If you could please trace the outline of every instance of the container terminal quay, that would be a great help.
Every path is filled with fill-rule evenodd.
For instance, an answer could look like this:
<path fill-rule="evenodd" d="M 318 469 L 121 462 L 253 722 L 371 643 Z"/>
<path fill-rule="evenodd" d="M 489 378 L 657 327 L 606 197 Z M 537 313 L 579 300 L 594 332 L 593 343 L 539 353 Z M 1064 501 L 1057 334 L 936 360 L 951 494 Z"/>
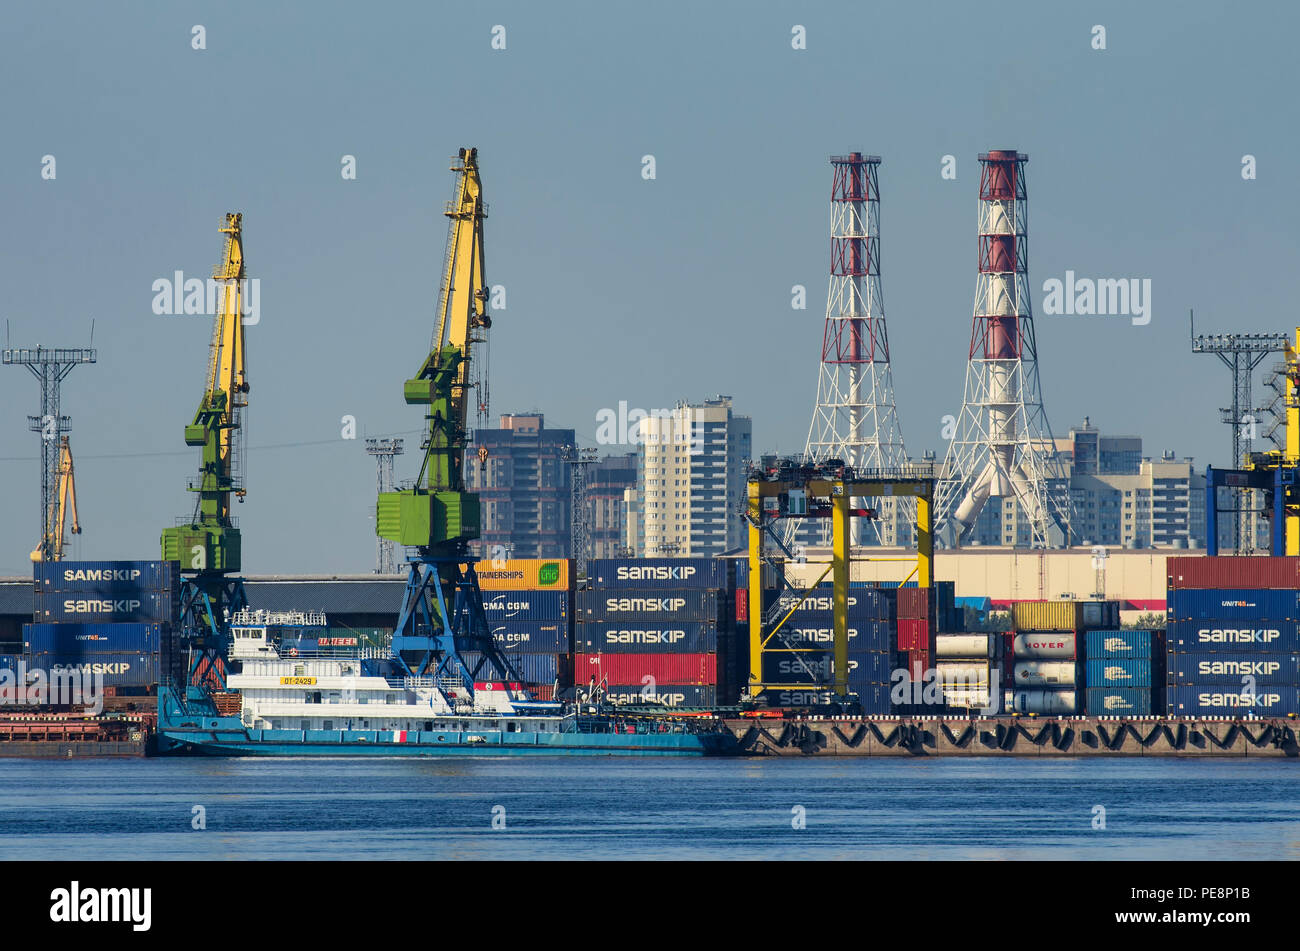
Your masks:
<path fill-rule="evenodd" d="M 752 456 L 749 431 L 724 397 L 637 420 L 639 447 L 613 506 L 624 529 L 614 543 L 597 528 L 588 482 L 599 462 L 573 440 L 543 466 L 541 414 L 504 417 L 501 432 L 486 431 L 492 291 L 485 275 L 487 206 L 478 150 L 466 146 L 451 159 L 453 189 L 429 350 L 385 384 L 425 425 L 410 461 L 400 440 L 369 440 L 379 475 L 375 501 L 376 573 L 340 576 L 248 574 L 232 502 L 257 489 L 244 480 L 244 419 L 256 407 L 246 361 L 247 276 L 242 212 L 221 219 L 211 346 L 194 367 L 196 414 L 169 422 L 199 464 L 188 516 L 159 520 L 159 549 L 105 562 L 69 559 L 66 535 L 80 533 L 73 454 L 58 384 L 79 364 L 99 362 L 94 349 L 5 349 L 4 364 L 26 368 L 41 381 L 40 523 L 30 576 L 0 578 L 0 756 L 1111 756 L 1300 757 L 1300 335 L 1193 337 L 1196 352 L 1277 354 L 1275 449 L 1260 452 L 1234 434 L 1233 468 L 1206 467 L 1172 504 L 1169 487 L 1143 459 L 1121 541 L 1098 545 L 1069 475 L 1088 472 L 1086 420 L 1067 460 L 1042 407 L 1028 278 L 1027 154 L 1005 148 L 979 154 L 976 299 L 963 403 L 945 459 L 907 457 L 897 424 L 878 258 L 880 158 L 857 151 L 831 156 L 831 280 L 813 419 L 803 454 Z M 536 517 L 530 538 L 502 527 L 502 511 L 529 509 L 505 492 L 525 477 L 566 498 L 566 520 Z M 1141 523 L 1201 524 L 1201 545 L 1137 538 Z M 979 544 L 993 520 L 1005 546 Z M 563 487 L 540 476 L 564 467 Z"/>

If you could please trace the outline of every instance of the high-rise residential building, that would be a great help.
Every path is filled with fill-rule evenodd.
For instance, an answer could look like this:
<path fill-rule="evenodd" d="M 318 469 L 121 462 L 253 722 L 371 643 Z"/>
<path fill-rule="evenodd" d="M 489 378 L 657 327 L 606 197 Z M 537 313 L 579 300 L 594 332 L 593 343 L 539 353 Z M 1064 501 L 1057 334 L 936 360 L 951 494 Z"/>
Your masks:
<path fill-rule="evenodd" d="M 731 397 L 723 396 L 697 403 L 679 402 L 673 410 L 651 414 L 638 422 L 637 483 L 625 491 L 627 546 L 636 556 L 712 556 L 740 546 L 745 537 L 739 514 L 746 496 L 746 483 L 751 456 L 752 423 L 749 417 L 733 415 Z"/>
<path fill-rule="evenodd" d="M 635 488 L 637 482 L 638 453 L 629 453 L 606 456 L 588 467 L 586 492 L 589 520 L 590 557 L 598 559 L 620 557 L 626 546 L 625 536 L 627 523 L 625 493 L 628 488 Z"/>
<path fill-rule="evenodd" d="M 499 429 L 479 429 L 474 432 L 474 453 L 466 455 L 465 478 L 468 489 L 480 494 L 481 526 L 476 554 L 481 557 L 538 558 L 567 557 L 571 556 L 571 470 L 565 454 L 575 441 L 574 429 L 546 429 L 543 413 L 502 414 Z"/>

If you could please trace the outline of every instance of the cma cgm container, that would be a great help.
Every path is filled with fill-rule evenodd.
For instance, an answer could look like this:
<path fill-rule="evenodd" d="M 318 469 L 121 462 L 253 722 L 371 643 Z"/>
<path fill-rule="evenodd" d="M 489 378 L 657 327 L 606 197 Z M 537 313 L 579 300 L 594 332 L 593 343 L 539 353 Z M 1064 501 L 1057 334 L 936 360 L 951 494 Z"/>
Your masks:
<path fill-rule="evenodd" d="M 1293 590 L 1267 589 L 1191 589 L 1168 591 L 1167 616 L 1170 622 L 1187 620 L 1214 619 L 1245 621 L 1258 621 L 1262 619 L 1295 620 L 1300 617 L 1300 592 Z"/>
<path fill-rule="evenodd" d="M 70 671 L 82 676 L 100 676 L 105 687 L 151 687 L 158 683 L 159 666 L 157 654 L 95 653 L 61 654 L 57 653 L 36 653 L 25 658 L 30 669 L 42 669 L 53 675 Z"/>
<path fill-rule="evenodd" d="M 1170 653 L 1167 658 L 1166 682 L 1169 686 L 1186 685 L 1226 685 L 1243 686 L 1243 678 L 1252 677 L 1258 685 L 1300 685 L 1300 655 L 1292 653 L 1267 654 L 1203 653 Z"/>
<path fill-rule="evenodd" d="M 587 684 L 594 677 L 597 683 L 603 681 L 612 684 L 642 684 L 648 676 L 657 684 L 678 684 L 717 685 L 717 654 L 650 654 L 605 653 L 601 654 L 574 654 L 574 681 L 578 684 Z"/>
<path fill-rule="evenodd" d="M 676 591 L 684 589 L 702 589 L 725 590 L 729 588 L 727 566 L 724 560 L 712 558 L 624 558 L 620 559 L 597 559 L 588 562 L 587 576 L 592 588 L 611 589 L 629 588 L 649 590 L 662 589 Z"/>
<path fill-rule="evenodd" d="M 1088 660 L 1086 681 L 1089 688 L 1133 687 L 1150 689 L 1153 683 L 1152 665 L 1150 659 L 1128 658 L 1100 658 Z"/>
<path fill-rule="evenodd" d="M 180 580 L 178 563 L 169 561 L 135 561 L 81 562 L 60 561 L 37 563 L 34 567 L 34 585 L 38 595 L 65 592 L 91 594 L 142 591 L 177 592 Z"/>
<path fill-rule="evenodd" d="M 1171 557 L 1166 561 L 1168 590 L 1206 588 L 1245 589 L 1300 589 L 1300 557 L 1223 556 L 1219 557 L 1203 557 Z"/>
<path fill-rule="evenodd" d="M 1125 687 L 1090 687 L 1086 692 L 1086 712 L 1092 716 L 1149 716 L 1153 711 L 1151 688 Z"/>
<path fill-rule="evenodd" d="M 579 653 L 625 652 L 632 653 L 709 653 L 718 650 L 718 625 L 707 622 L 656 623 L 651 622 L 629 623 L 593 622 L 578 623 L 575 628 L 575 651 Z"/>
<path fill-rule="evenodd" d="M 719 619 L 719 610 L 724 600 L 717 591 L 701 589 L 676 591 L 633 589 L 620 589 L 616 591 L 583 591 L 578 593 L 579 618 L 584 621 L 653 621 L 662 622 L 707 621 L 716 623 Z"/>
<path fill-rule="evenodd" d="M 1152 630 L 1097 630 L 1088 632 L 1087 652 L 1089 659 L 1106 658 L 1139 658 L 1150 659 L 1153 655 L 1155 645 Z"/>
<path fill-rule="evenodd" d="M 1185 686 L 1171 686 L 1166 689 L 1166 711 L 1169 715 L 1198 717 L 1205 716 L 1226 716 L 1230 717 L 1251 716 L 1271 717 L 1300 712 L 1300 687 L 1292 685 L 1257 685 L 1253 693 L 1239 684 L 1221 686 L 1207 685 Z"/>
<path fill-rule="evenodd" d="M 547 591 L 519 590 L 517 591 L 485 592 L 483 598 L 484 609 L 489 622 L 518 621 L 553 621 L 569 617 L 570 597 L 567 591 Z"/>
<path fill-rule="evenodd" d="M 667 685 L 659 683 L 653 689 L 642 684 L 609 685 L 604 692 L 605 699 L 612 703 L 633 706 L 661 705 L 676 708 L 711 708 L 717 706 L 717 689 L 711 685 Z"/>
<path fill-rule="evenodd" d="M 489 616 L 489 629 L 498 647 L 509 653 L 523 652 L 540 653 L 568 653 L 571 648 L 568 621 L 517 621 L 495 622 Z"/>
<path fill-rule="evenodd" d="M 85 624 L 41 624 L 23 625 L 23 647 L 25 653 L 32 654 L 130 653 L 137 654 L 155 653 L 160 650 L 164 627 L 161 623 Z"/>
<path fill-rule="evenodd" d="M 474 565 L 480 587 L 484 591 L 558 590 L 563 591 L 572 590 L 574 575 L 570 559 L 501 559 L 481 561 Z"/>
<path fill-rule="evenodd" d="M 1291 653 L 1300 651 L 1300 628 L 1295 620 L 1267 620 L 1250 622 L 1228 619 L 1200 619 L 1188 621 L 1177 621 L 1167 627 L 1167 649 L 1171 653 L 1212 652 L 1253 653 Z"/>

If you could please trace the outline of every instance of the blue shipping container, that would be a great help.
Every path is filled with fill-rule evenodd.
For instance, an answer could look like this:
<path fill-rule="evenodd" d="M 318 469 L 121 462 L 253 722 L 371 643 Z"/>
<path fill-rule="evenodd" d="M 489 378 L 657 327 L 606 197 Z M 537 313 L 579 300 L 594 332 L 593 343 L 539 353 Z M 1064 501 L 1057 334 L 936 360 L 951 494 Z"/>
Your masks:
<path fill-rule="evenodd" d="M 38 594 L 67 593 L 108 594 L 135 591 L 156 591 L 173 592 L 178 589 L 180 579 L 177 562 L 159 561 L 60 561 L 37 563 L 34 567 L 34 584 Z"/>
<path fill-rule="evenodd" d="M 517 591 L 483 592 L 484 610 L 490 623 L 509 621 L 553 621 L 569 617 L 569 597 L 566 591 L 550 590 L 544 591 L 523 590 Z"/>
<path fill-rule="evenodd" d="M 1244 677 L 1253 677 L 1258 685 L 1282 684 L 1287 685 L 1300 684 L 1300 654 L 1176 653 L 1169 653 L 1167 657 L 1166 682 L 1171 685 L 1219 684 L 1241 686 Z"/>
<path fill-rule="evenodd" d="M 67 654 L 37 653 L 25 658 L 30 670 L 41 669 L 51 676 L 72 671 L 83 677 L 90 676 L 102 676 L 102 685 L 112 687 L 149 687 L 158 683 L 158 654 L 95 653 Z"/>
<path fill-rule="evenodd" d="M 1152 667 L 1150 659 L 1126 658 L 1101 658 L 1088 661 L 1086 682 L 1089 687 L 1144 687 L 1149 688 L 1152 684 Z"/>
<path fill-rule="evenodd" d="M 583 591 L 578 593 L 579 616 L 582 620 L 681 622 L 686 620 L 717 622 L 723 600 L 717 591 L 700 589 L 686 590 L 667 590 L 621 589 L 617 591 Z"/>
<path fill-rule="evenodd" d="M 762 704 L 772 707 L 792 708 L 822 706 L 838 702 L 833 692 L 823 688 L 809 687 L 805 689 L 776 689 L 763 691 L 758 698 Z M 864 716 L 887 716 L 891 714 L 890 689 L 887 685 L 869 684 L 850 686 L 851 692 L 857 694 Z"/>
<path fill-rule="evenodd" d="M 1151 715 L 1153 711 L 1152 696 L 1153 692 L 1150 687 L 1142 688 L 1135 687 L 1125 688 L 1118 687 L 1104 688 L 1091 687 L 1085 691 L 1085 713 L 1094 716 L 1120 716 L 1124 715 L 1141 716 Z"/>
<path fill-rule="evenodd" d="M 0 670 L 16 670 L 21 659 L 21 655 L 9 654 L 0 654 Z"/>
<path fill-rule="evenodd" d="M 27 654 L 131 653 L 143 654 L 160 651 L 163 626 L 158 623 L 82 623 L 52 624 L 41 623 L 23 626 L 23 649 Z"/>
<path fill-rule="evenodd" d="M 1134 658 L 1151 659 L 1153 652 L 1153 641 L 1152 632 L 1148 630 L 1091 630 L 1087 634 L 1086 651 L 1089 659 L 1106 658 Z"/>
<path fill-rule="evenodd" d="M 566 620 L 550 621 L 517 621 L 495 622 L 489 617 L 489 626 L 493 639 L 502 650 L 512 654 L 518 652 L 543 653 L 568 653 L 570 649 L 569 625 Z"/>
<path fill-rule="evenodd" d="M 575 628 L 576 653 L 711 653 L 718 649 L 718 625 L 710 622 L 685 622 L 673 624 L 651 623 L 647 622 L 616 624 L 591 621 L 577 624 Z"/>
<path fill-rule="evenodd" d="M 894 589 L 861 588 L 851 590 L 847 597 L 847 608 L 848 616 L 855 619 L 890 620 L 897 616 L 897 595 Z M 830 590 L 819 587 L 804 599 L 802 593 L 786 592 L 776 599 L 776 604 L 781 608 L 783 615 L 798 606 L 791 620 L 808 616 L 828 616 L 833 610 L 833 596 Z"/>
<path fill-rule="evenodd" d="M 779 631 L 769 643 L 774 646 L 781 646 L 799 649 L 829 648 L 834 642 L 833 622 L 829 616 L 817 618 L 805 618 L 796 614 L 782 626 Z M 850 618 L 847 628 L 849 651 L 879 650 L 884 651 L 893 649 L 896 634 L 894 627 L 890 622 Z"/>
<path fill-rule="evenodd" d="M 1278 620 L 1250 623 L 1225 619 L 1200 619 L 1189 621 L 1176 621 L 1167 628 L 1167 649 L 1172 652 L 1289 653 L 1300 651 L 1300 638 L 1296 621 L 1290 620 Z"/>
<path fill-rule="evenodd" d="M 1261 626 L 1268 621 L 1285 620 L 1297 620 L 1300 616 L 1300 592 L 1293 590 L 1267 589 L 1172 589 L 1167 593 L 1167 617 L 1170 622 L 1207 619 L 1238 622 L 1251 622 L 1252 626 Z"/>
<path fill-rule="evenodd" d="M 78 592 L 36 593 L 33 616 L 36 623 L 98 622 L 103 623 L 118 623 L 164 621 L 172 621 L 176 601 L 170 593 L 140 589 L 126 592 Z"/>
<path fill-rule="evenodd" d="M 553 653 L 510 653 L 507 659 L 524 684 L 552 685 L 558 678 L 560 667 L 560 657 Z M 477 652 L 467 652 L 462 655 L 470 671 L 474 669 L 482 655 Z M 489 666 L 480 671 L 480 680 L 489 677 Z"/>
<path fill-rule="evenodd" d="M 765 652 L 762 661 L 764 681 L 772 683 L 807 685 L 827 685 L 832 683 L 834 678 L 833 652 L 822 650 L 808 651 L 781 651 Z M 848 672 L 847 679 L 850 684 L 888 684 L 893 667 L 892 654 L 885 652 L 849 652 L 848 657 Z"/>
<path fill-rule="evenodd" d="M 727 568 L 725 560 L 713 558 L 622 558 L 618 559 L 596 559 L 588 562 L 587 576 L 593 588 L 611 590 L 617 589 L 664 590 L 703 589 L 728 590 Z"/>
<path fill-rule="evenodd" d="M 609 702 L 638 706 L 657 704 L 673 707 L 712 707 L 717 705 L 717 691 L 715 686 L 691 685 L 659 685 L 653 689 L 648 689 L 643 685 L 609 685 L 604 695 Z"/>
<path fill-rule="evenodd" d="M 1196 686 L 1180 686 L 1166 687 L 1166 713 L 1175 716 L 1282 716 L 1292 713 L 1300 713 L 1300 687 L 1285 685 L 1259 686 L 1254 693 L 1244 692 L 1241 687 L 1204 685 Z"/>

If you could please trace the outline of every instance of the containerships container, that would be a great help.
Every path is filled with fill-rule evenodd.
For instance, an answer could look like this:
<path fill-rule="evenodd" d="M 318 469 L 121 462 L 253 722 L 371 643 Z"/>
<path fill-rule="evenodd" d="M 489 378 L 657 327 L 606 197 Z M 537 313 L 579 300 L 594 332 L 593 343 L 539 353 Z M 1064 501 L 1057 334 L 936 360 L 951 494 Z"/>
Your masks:
<path fill-rule="evenodd" d="M 1300 654 L 1290 653 L 1265 654 L 1219 653 L 1175 653 L 1167 655 L 1166 682 L 1170 685 L 1226 685 L 1243 686 L 1243 678 L 1252 677 L 1258 685 L 1300 685 Z"/>
<path fill-rule="evenodd" d="M 682 684 L 715 685 L 717 680 L 717 654 L 649 654 L 608 653 L 604 654 L 574 654 L 574 684 L 586 684 L 594 677 L 597 682 L 628 684 L 642 684 L 647 676 L 659 684 Z"/>
<path fill-rule="evenodd" d="M 1153 683 L 1152 665 L 1150 659 L 1126 658 L 1100 658 L 1087 661 L 1087 681 L 1088 688 L 1133 687 L 1150 689 Z"/>
<path fill-rule="evenodd" d="M 1292 685 L 1258 685 L 1253 693 L 1238 685 L 1229 686 L 1200 685 L 1194 686 L 1171 686 L 1166 688 L 1166 710 L 1168 714 L 1180 716 L 1251 716 L 1272 717 L 1300 713 L 1300 687 Z"/>
<path fill-rule="evenodd" d="M 1086 692 L 1086 712 L 1092 716 L 1147 716 L 1153 713 L 1152 692 L 1151 688 L 1119 687 L 1090 687 Z"/>
<path fill-rule="evenodd" d="M 653 621 L 660 622 L 709 621 L 718 622 L 720 615 L 720 607 L 724 601 L 717 591 L 700 589 L 678 591 L 622 589 L 618 591 L 582 591 L 578 593 L 578 616 L 583 621 Z"/>
<path fill-rule="evenodd" d="M 1300 590 L 1300 557 L 1223 556 L 1219 557 L 1174 557 L 1166 560 L 1167 581 L 1169 590 L 1204 588 L 1252 589 L 1270 588 Z"/>
<path fill-rule="evenodd" d="M 592 621 L 577 624 L 575 628 L 575 651 L 579 653 L 625 652 L 630 653 L 708 653 L 718 650 L 719 627 L 716 623 L 706 622 L 656 623 L 651 622 L 615 623 Z"/>
<path fill-rule="evenodd" d="M 1167 649 L 1172 653 L 1210 652 L 1255 653 L 1291 653 L 1300 651 L 1300 629 L 1296 621 L 1266 620 L 1251 622 L 1227 619 L 1200 619 L 1191 621 L 1176 621 L 1167 628 Z"/>
<path fill-rule="evenodd" d="M 495 622 L 489 617 L 489 628 L 493 638 L 500 649 L 509 653 L 521 652 L 532 653 L 567 653 L 571 650 L 568 621 L 517 621 Z"/>
<path fill-rule="evenodd" d="M 1242 621 L 1255 621 L 1263 619 L 1294 620 L 1300 618 L 1300 592 L 1293 590 L 1267 589 L 1208 589 L 1170 590 L 1167 601 L 1167 617 L 1170 622 L 1190 620 L 1211 619 Z"/>
<path fill-rule="evenodd" d="M 23 625 L 23 648 L 26 653 L 57 654 L 74 655 L 80 653 L 127 653 L 144 654 L 160 651 L 164 627 L 161 623 L 85 624 L 41 624 Z"/>
<path fill-rule="evenodd" d="M 484 609 L 489 622 L 518 621 L 551 621 L 568 618 L 570 610 L 570 600 L 568 591 L 543 591 L 520 590 L 514 591 L 485 592 L 483 599 Z"/>
<path fill-rule="evenodd" d="M 713 558 L 624 558 L 620 559 L 596 559 L 588 562 L 587 576 L 591 587 L 605 589 L 678 590 L 691 589 L 725 590 L 729 587 L 725 560 Z"/>
<path fill-rule="evenodd" d="M 477 562 L 475 568 L 480 587 L 483 591 L 520 590 L 572 590 L 574 576 L 570 559 L 502 559 Z"/>

